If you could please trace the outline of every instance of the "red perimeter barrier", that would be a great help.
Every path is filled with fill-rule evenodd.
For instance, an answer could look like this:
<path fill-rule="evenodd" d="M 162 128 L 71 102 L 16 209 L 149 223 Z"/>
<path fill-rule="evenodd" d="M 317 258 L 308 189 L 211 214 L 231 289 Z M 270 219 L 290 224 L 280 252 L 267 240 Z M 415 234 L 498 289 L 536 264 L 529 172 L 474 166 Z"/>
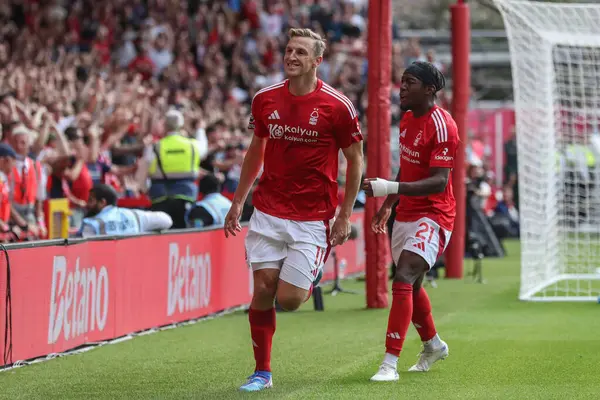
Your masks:
<path fill-rule="evenodd" d="M 80 241 L 72 244 L 22 248 L 7 248 L 10 262 L 12 303 L 12 358 L 8 363 L 61 352 L 86 344 L 115 338 L 131 333 L 209 315 L 226 309 L 250 303 L 252 295 L 252 274 L 245 261 L 244 233 L 226 240 L 221 229 L 215 230 L 172 233 L 115 239 Z M 338 258 L 347 260 L 346 275 L 364 272 L 365 264 L 362 222 L 363 211 L 354 213 L 352 220 L 358 227 L 359 238 L 336 248 Z M 4 255 L 0 255 L 0 336 L 0 354 L 4 354 L 4 341 L 6 306 L 6 265 Z M 324 280 L 333 280 L 333 265 L 331 257 L 326 265 Z"/>

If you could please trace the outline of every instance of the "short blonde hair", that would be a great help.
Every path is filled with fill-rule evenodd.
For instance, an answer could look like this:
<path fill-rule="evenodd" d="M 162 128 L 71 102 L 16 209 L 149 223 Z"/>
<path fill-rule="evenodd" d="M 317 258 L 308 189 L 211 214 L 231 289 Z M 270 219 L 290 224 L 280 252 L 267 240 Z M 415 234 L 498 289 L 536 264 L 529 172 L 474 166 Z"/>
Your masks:
<path fill-rule="evenodd" d="M 325 39 L 315 32 L 310 29 L 304 28 L 291 28 L 288 33 L 288 37 L 291 39 L 295 37 L 306 37 L 315 40 L 313 51 L 314 50 L 315 57 L 322 57 L 324 53 L 326 48 L 326 44 Z"/>

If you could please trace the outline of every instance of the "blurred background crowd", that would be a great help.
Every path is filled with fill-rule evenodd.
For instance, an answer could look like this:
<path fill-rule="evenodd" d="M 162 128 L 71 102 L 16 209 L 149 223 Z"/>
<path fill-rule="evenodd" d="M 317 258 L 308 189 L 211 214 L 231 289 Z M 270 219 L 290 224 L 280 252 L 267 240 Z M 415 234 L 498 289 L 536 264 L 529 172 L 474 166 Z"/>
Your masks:
<path fill-rule="evenodd" d="M 287 40 L 286 31 L 292 27 L 309 27 L 327 38 L 328 46 L 319 73 L 321 78 L 352 99 L 360 115 L 364 133 L 368 137 L 367 123 L 366 0 L 104 0 L 5 0 L 0 5 L 0 116 L 3 143 L 10 144 L 17 154 L 15 166 L 6 178 L 11 188 L 11 222 L 28 231 L 28 238 L 42 238 L 46 236 L 42 203 L 47 199 L 68 198 L 71 210 L 71 229 L 77 231 L 85 214 L 90 189 L 98 182 L 114 186 L 121 200 L 144 198 L 148 186 L 136 173 L 145 148 L 166 135 L 165 116 L 169 109 L 178 109 L 184 116 L 183 134 L 196 139 L 200 150 L 201 177 L 209 174 L 217 178 L 221 192 L 230 198 L 236 188 L 245 151 L 251 138 L 246 129 L 252 96 L 261 88 L 282 80 L 282 51 Z M 393 36 L 392 126 L 397 126 L 399 119 L 399 86 L 404 67 L 415 60 L 429 60 L 445 71 L 447 66 L 437 60 L 434 49 L 422 46 L 417 39 L 400 37 L 400 26 L 394 25 Z M 343 192 L 345 168 L 341 157 L 339 184 Z M 485 177 L 485 163 L 480 163 L 476 172 Z M 439 101 L 447 107 L 449 95 L 442 93 Z"/>

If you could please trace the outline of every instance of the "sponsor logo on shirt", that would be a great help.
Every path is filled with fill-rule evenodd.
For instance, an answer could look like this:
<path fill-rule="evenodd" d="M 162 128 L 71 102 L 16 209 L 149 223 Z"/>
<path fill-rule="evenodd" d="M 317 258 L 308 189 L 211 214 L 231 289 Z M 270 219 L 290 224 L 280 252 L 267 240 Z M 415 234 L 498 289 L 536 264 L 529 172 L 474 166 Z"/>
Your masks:
<path fill-rule="evenodd" d="M 283 135 L 284 130 L 282 126 L 277 124 L 269 124 L 269 128 L 270 138 L 275 139 L 280 139 Z"/>
<path fill-rule="evenodd" d="M 319 135 L 318 131 L 302 128 L 298 126 L 281 125 L 275 124 L 269 124 L 268 129 L 269 127 L 270 138 L 275 139 L 283 139 L 291 141 L 300 141 L 310 143 L 316 142 Z"/>
<path fill-rule="evenodd" d="M 401 143 L 400 146 L 401 156 L 404 160 L 413 164 L 419 164 L 421 163 L 419 159 L 420 155 L 419 151 L 414 150 Z"/>
<path fill-rule="evenodd" d="M 444 162 L 452 161 L 454 157 L 447 155 L 448 151 L 448 148 L 444 148 L 441 153 L 435 156 L 434 159 L 438 161 L 446 161 Z"/>
<path fill-rule="evenodd" d="M 407 130 L 405 129 L 400 133 L 400 137 L 402 137 L 402 138 L 406 136 Z"/>

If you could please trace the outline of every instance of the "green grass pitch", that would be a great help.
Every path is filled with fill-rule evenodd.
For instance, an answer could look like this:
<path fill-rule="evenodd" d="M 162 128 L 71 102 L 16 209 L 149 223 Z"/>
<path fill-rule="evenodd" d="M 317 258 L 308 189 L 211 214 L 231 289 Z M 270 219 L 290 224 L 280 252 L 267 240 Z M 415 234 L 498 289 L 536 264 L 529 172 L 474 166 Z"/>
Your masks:
<path fill-rule="evenodd" d="M 303 399 L 541 399 L 600 399 L 600 305 L 592 303 L 534 303 L 518 301 L 519 273 L 518 243 L 507 243 L 508 257 L 496 260 L 484 260 L 485 284 L 472 283 L 469 279 L 452 281 L 440 280 L 438 289 L 429 289 L 439 334 L 449 343 L 450 358 L 438 363 L 427 373 L 404 373 L 413 363 L 420 349 L 418 336 L 412 326 L 399 362 L 400 382 L 374 384 L 368 380 L 376 371 L 383 355 L 388 310 L 365 310 L 364 295 L 342 294 L 325 298 L 326 312 L 318 313 L 311 310 L 311 303 L 296 313 L 278 314 L 273 356 L 274 388 L 262 393 L 241 394 L 236 390 L 254 368 L 246 313 L 238 313 L 96 349 L 80 355 L 75 355 L 0 373 L 0 399 L 227 399 L 250 398 Z M 363 289 L 363 283 L 346 281 L 346 288 Z M 466 271 L 470 270 L 472 262 L 466 261 Z"/>

